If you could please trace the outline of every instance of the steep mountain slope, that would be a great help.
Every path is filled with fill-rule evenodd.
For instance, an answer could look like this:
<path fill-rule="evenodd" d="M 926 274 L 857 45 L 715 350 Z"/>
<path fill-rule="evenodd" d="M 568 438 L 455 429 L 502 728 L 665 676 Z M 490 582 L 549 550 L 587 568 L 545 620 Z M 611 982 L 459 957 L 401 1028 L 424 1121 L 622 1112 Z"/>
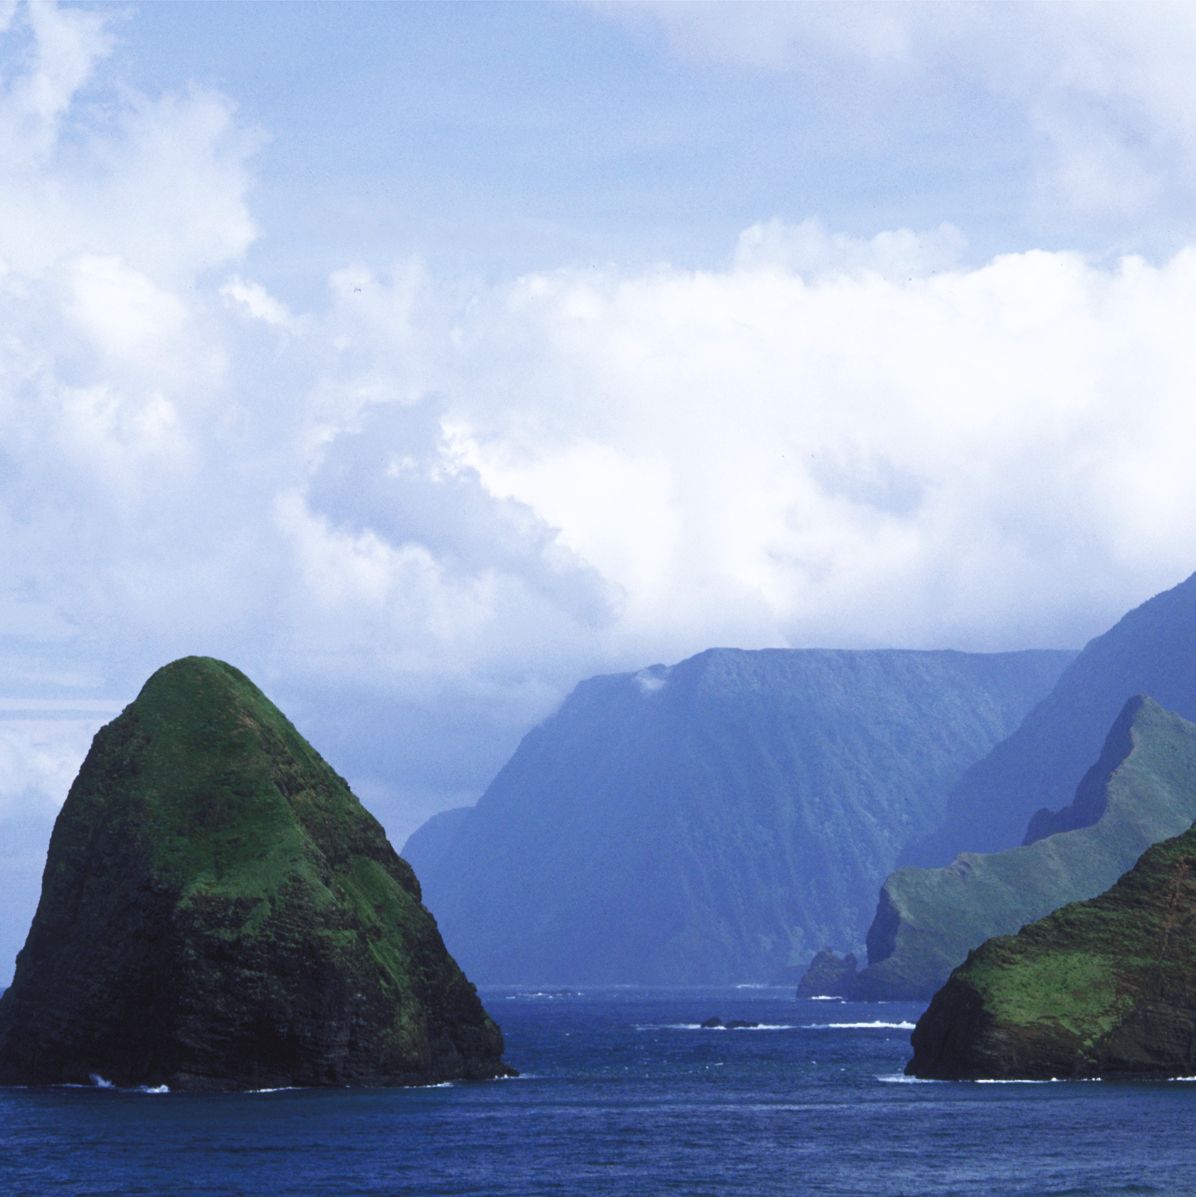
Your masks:
<path fill-rule="evenodd" d="M 39 905 L 13 981 L 0 1002 L 0 1081 L 26 1083 L 83 1082 L 94 1072 L 119 1083 L 199 1088 L 412 1083 L 503 1074 L 502 1037 L 445 949 L 412 872 L 344 783 L 246 676 L 218 660 L 189 657 L 158 670 L 120 716 L 98 733 L 54 827 Z"/>
<path fill-rule="evenodd" d="M 442 811 L 432 816 L 408 837 L 399 854 L 421 875 L 432 869 L 451 844 L 462 824 L 473 808 L 465 806 Z"/>
<path fill-rule="evenodd" d="M 865 998 L 919 998 L 932 996 L 971 949 L 993 936 L 1008 934 L 1066 904 L 1091 897 L 1108 888 L 1150 845 L 1185 830 L 1196 818 L 1196 726 L 1165 710 L 1148 698 L 1136 697 L 1128 702 L 1108 735 L 1100 760 L 1084 777 L 1074 803 L 1057 821 L 1078 827 L 1023 846 L 988 855 L 965 853 L 943 869 L 900 869 L 887 879 L 868 939 L 869 965 L 849 988 L 853 996 Z"/>
<path fill-rule="evenodd" d="M 1124 616 L 1112 629 L 1091 641 L 1060 677 L 1056 685 L 1016 731 L 968 771 L 949 799 L 946 820 L 934 834 L 902 855 L 902 863 L 927 866 L 947 864 L 960 851 L 991 852 L 1022 842 L 1028 824 L 1036 812 L 1068 804 L 1085 771 L 1100 751 L 1105 734 L 1127 699 L 1136 694 L 1149 694 L 1163 706 L 1188 719 L 1196 720 L 1196 578 L 1195 574 L 1177 587 L 1158 595 Z M 1031 837 L 1056 828 L 1048 822 L 1032 825 Z"/>
<path fill-rule="evenodd" d="M 870 917 L 876 890 L 900 848 L 940 819 L 946 792 L 965 767 L 1009 731 L 1048 688 L 1069 657 L 1058 652 L 981 655 L 954 653 L 711 650 L 672 667 L 592 679 L 579 685 L 557 714 L 529 734 L 423 878 L 428 901 L 458 959 L 485 982 L 691 983 L 766 979 L 825 945 L 857 946 Z"/>
<path fill-rule="evenodd" d="M 1150 848 L 1110 890 L 1095 899 L 1069 905 L 1011 935 L 989 940 L 954 971 L 918 1023 L 912 1037 L 914 1054 L 906 1072 L 924 1078 L 1000 1078 L 1190 1076 L 1196 1071 L 1196 863 L 1196 829 Z"/>

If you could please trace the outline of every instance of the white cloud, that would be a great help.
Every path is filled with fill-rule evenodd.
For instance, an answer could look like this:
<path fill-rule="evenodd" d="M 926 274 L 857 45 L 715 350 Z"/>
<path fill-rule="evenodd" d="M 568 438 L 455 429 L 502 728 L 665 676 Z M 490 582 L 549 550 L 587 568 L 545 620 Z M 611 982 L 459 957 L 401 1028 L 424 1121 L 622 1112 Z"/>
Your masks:
<path fill-rule="evenodd" d="M 188 315 L 181 300 L 114 256 L 83 254 L 67 266 L 67 284 L 70 294 L 66 311 L 98 354 L 118 367 L 127 363 L 135 366 L 150 365 L 156 374 L 182 350 Z"/>
<path fill-rule="evenodd" d="M 78 90 L 89 80 L 101 60 L 109 53 L 113 45 L 102 14 L 78 8 L 64 10 L 45 0 L 37 0 L 20 10 L 29 27 L 31 51 L 24 71 L 14 77 L 0 77 L 0 98 L 5 118 L 0 125 L 0 146 L 9 165 L 46 157 L 56 146 L 60 120 Z M 0 34 L 9 34 L 18 11 L 14 4 L 0 9 Z"/>
<path fill-rule="evenodd" d="M 1196 364 L 1182 314 L 1196 298 L 1196 256 L 1185 253 L 1159 268 L 1131 259 L 1107 270 L 1073 255 L 1037 252 L 1003 257 L 981 268 L 904 279 L 829 270 L 814 280 L 750 257 L 725 272 L 660 271 L 628 277 L 565 272 L 523 279 L 491 297 L 489 344 L 539 347 L 499 369 L 480 344 L 459 385 L 457 440 L 486 485 L 529 506 L 560 532 L 563 543 L 627 596 L 620 630 L 688 649 L 703 642 L 1003 645 L 1078 640 L 1115 589 L 1130 602 L 1193 568 L 1188 519 L 1196 488 L 1178 450 L 1196 426 L 1188 398 Z M 844 241 L 849 271 L 860 247 Z"/>
<path fill-rule="evenodd" d="M 268 292 L 261 284 L 233 276 L 220 289 L 220 295 L 232 306 L 239 309 L 252 318 L 285 332 L 298 332 L 301 325 L 286 306 Z"/>
<path fill-rule="evenodd" d="M 868 239 L 830 232 L 818 218 L 810 218 L 795 225 L 776 219 L 750 226 L 739 237 L 734 260 L 735 268 L 744 270 L 774 268 L 819 280 L 828 276 L 874 274 L 893 280 L 920 277 L 950 268 L 960 262 L 966 241 L 961 231 L 948 223 L 924 234 L 905 229 L 883 231 Z"/>
<path fill-rule="evenodd" d="M 1188 463 L 1196 357 L 1186 315 L 1196 300 L 1196 252 L 1156 265 L 1130 258 L 1110 266 L 1073 254 L 1029 252 L 965 266 L 954 228 L 847 236 L 816 221 L 759 223 L 745 230 L 721 269 L 559 269 L 488 284 L 441 278 L 418 262 L 351 264 L 331 276 L 325 301 L 294 311 L 250 276 L 252 144 L 229 101 L 201 91 L 85 102 L 78 88 L 108 49 L 103 24 L 74 8 L 48 11 L 72 36 L 21 10 L 8 35 L 33 40 L 32 67 L 5 80 L 0 141 L 33 149 L 0 163 L 0 535 L 7 551 L 0 601 L 6 628 L 46 659 L 93 676 L 91 686 L 130 695 L 153 666 L 188 651 L 231 657 L 400 793 L 476 791 L 529 724 L 582 675 L 679 657 L 714 643 L 1002 647 L 1077 642 L 1127 607 L 1191 571 L 1196 478 Z M 917 66 L 923 28 L 889 7 L 863 14 L 875 26 L 844 32 L 820 9 L 821 39 L 863 38 L 868 59 Z M 10 727 L 11 796 L 60 790 L 65 758 L 28 726 L 20 760 Z M 1074 88 L 1123 94 L 1125 86 L 1077 60 Z M 768 20 L 796 20 L 780 5 Z"/>
<path fill-rule="evenodd" d="M 65 798 L 93 736 L 105 719 L 96 715 L 90 718 L 0 717 L 0 773 L 5 778 L 0 790 L 0 822 L 8 817 L 36 812 L 52 818 Z M 109 718 L 117 712 L 104 712 Z"/>

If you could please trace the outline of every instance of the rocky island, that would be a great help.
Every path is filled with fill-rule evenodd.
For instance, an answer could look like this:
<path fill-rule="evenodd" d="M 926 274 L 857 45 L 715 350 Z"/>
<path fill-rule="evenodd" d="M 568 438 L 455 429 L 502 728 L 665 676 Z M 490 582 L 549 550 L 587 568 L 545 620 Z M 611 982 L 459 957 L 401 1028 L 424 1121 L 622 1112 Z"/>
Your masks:
<path fill-rule="evenodd" d="M 257 687 L 235 668 L 214 659 L 189 657 L 158 670 L 123 714 L 99 731 L 58 818 L 50 843 L 40 902 L 11 986 L 0 1000 L 0 1083 L 70 1083 L 100 1076 L 116 1084 L 198 1089 L 411 1084 L 506 1075 L 502 1035 L 442 942 L 414 874 L 346 785 Z"/>
<path fill-rule="evenodd" d="M 989 940 L 956 969 L 920 1019 L 912 1035 L 914 1055 L 906 1070 L 910 1075 L 933 1079 L 1132 1077 L 1165 1077 L 1196 1074 L 1196 954 L 1191 950 L 1196 926 L 1196 827 L 1147 850 L 1134 867 L 1101 896 L 1067 906 L 1011 935 Z"/>

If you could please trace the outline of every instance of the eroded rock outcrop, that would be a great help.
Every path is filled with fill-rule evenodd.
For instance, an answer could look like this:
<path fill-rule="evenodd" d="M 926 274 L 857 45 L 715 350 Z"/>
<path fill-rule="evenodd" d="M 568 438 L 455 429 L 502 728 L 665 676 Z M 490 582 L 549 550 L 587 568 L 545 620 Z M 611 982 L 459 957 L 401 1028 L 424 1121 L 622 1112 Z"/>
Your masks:
<path fill-rule="evenodd" d="M 858 968 L 857 958 L 851 953 L 841 955 L 831 949 L 821 949 L 814 957 L 798 983 L 796 994 L 797 999 L 820 997 L 847 997 L 855 985 Z"/>
<path fill-rule="evenodd" d="M 94 1073 L 116 1082 L 190 1088 L 245 1088 L 290 1085 L 402 1084 L 504 1075 L 502 1037 L 469 982 L 446 951 L 410 868 L 393 850 L 379 824 L 269 700 L 236 668 L 208 658 L 186 658 L 156 672 L 126 711 L 99 732 L 62 809 L 51 839 L 40 902 L 10 990 L 0 1000 L 0 1080 L 10 1083 L 84 1082 Z"/>

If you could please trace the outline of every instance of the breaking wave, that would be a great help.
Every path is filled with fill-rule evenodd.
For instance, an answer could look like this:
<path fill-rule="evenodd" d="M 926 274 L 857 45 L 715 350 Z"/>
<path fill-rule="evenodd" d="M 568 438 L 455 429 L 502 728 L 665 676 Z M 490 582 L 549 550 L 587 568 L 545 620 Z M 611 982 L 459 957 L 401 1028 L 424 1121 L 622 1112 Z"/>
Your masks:
<path fill-rule="evenodd" d="M 715 1026 L 704 1026 L 700 1023 L 672 1023 L 670 1024 L 635 1024 L 634 1029 L 638 1031 L 659 1030 L 727 1031 L 778 1031 L 799 1029 L 795 1024 L 761 1024 L 739 1027 Z"/>
<path fill-rule="evenodd" d="M 804 1024 L 801 1029 L 877 1029 L 914 1030 L 915 1023 L 907 1021 L 893 1022 L 889 1021 L 862 1021 L 858 1022 L 841 1022 Z"/>

